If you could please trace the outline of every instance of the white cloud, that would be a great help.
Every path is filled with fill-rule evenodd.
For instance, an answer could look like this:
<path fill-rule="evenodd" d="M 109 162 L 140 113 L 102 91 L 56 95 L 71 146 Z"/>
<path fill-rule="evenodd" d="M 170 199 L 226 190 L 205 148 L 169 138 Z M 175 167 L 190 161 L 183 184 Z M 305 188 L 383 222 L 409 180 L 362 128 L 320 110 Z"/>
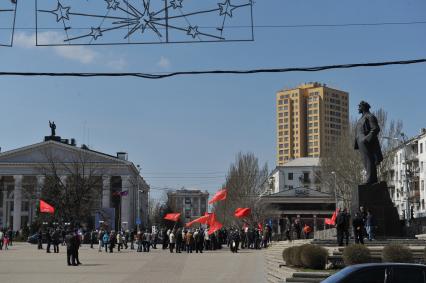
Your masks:
<path fill-rule="evenodd" d="M 126 60 L 123 58 L 118 58 L 116 59 L 112 59 L 106 62 L 106 66 L 110 68 L 118 70 L 122 70 L 126 68 L 128 64 Z"/>
<path fill-rule="evenodd" d="M 170 60 L 167 57 L 161 56 L 159 61 L 157 62 L 157 66 L 162 67 L 160 68 L 166 69 L 170 68 L 171 64 Z"/>
<path fill-rule="evenodd" d="M 54 50 L 55 54 L 59 56 L 70 60 L 77 61 L 84 64 L 89 64 L 94 62 L 100 55 L 100 54 L 86 47 L 82 46 L 56 46 L 52 47 L 42 47 L 45 48 L 50 48 Z M 14 36 L 14 44 L 19 47 L 24 48 L 35 48 L 36 41 L 35 34 L 30 34 L 19 32 Z M 62 36 L 57 32 L 40 32 L 37 39 L 39 44 L 45 44 L 48 42 L 61 42 Z"/>

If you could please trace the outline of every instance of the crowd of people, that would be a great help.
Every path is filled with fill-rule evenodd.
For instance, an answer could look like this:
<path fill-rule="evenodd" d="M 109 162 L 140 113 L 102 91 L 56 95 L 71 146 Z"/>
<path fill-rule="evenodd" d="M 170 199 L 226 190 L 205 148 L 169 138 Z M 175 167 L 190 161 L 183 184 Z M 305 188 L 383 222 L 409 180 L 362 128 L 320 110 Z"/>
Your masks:
<path fill-rule="evenodd" d="M 272 229 L 267 224 L 264 228 L 254 227 L 250 227 L 221 229 L 209 234 L 209 228 L 192 228 L 174 227 L 169 229 L 165 228 L 150 230 L 126 230 L 116 231 L 103 228 L 85 233 L 80 229 L 59 228 L 55 228 L 40 229 L 36 235 L 37 242 L 36 242 L 38 250 L 46 250 L 46 253 L 51 253 L 51 248 L 53 245 L 53 253 L 59 253 L 59 245 L 66 246 L 67 256 L 67 264 L 71 266 L 76 266 L 81 264 L 79 257 L 79 249 L 83 243 L 89 245 L 91 249 L 95 249 L 99 252 L 111 253 L 120 252 L 124 249 L 134 250 L 136 252 L 144 252 L 148 253 L 153 249 L 157 249 L 157 245 L 160 245 L 160 249 L 173 253 L 201 253 L 221 249 L 225 246 L 235 253 L 242 249 L 257 249 L 266 248 L 272 239 Z M 7 238 L 8 232 L 1 231 L 0 238 Z"/>
<path fill-rule="evenodd" d="M 357 213 L 356 211 L 354 218 L 352 220 L 352 226 L 354 239 L 356 244 L 364 244 L 364 239 L 366 236 L 369 241 L 373 241 L 375 237 L 376 222 L 374 217 L 370 210 L 366 210 L 362 205 Z M 339 246 L 348 245 L 349 243 L 351 223 L 351 217 L 347 210 L 348 209 L 339 209 L 335 220 L 336 224 L 337 236 L 337 242 Z"/>

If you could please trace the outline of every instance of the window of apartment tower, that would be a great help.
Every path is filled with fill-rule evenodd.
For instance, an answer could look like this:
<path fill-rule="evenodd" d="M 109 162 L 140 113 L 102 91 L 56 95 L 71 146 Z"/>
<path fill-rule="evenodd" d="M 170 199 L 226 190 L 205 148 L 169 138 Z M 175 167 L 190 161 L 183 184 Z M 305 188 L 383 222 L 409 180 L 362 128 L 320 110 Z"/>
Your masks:
<path fill-rule="evenodd" d="M 293 173 L 288 173 L 288 180 L 293 180 Z"/>
<path fill-rule="evenodd" d="M 423 143 L 420 143 L 420 153 L 423 153 Z"/>

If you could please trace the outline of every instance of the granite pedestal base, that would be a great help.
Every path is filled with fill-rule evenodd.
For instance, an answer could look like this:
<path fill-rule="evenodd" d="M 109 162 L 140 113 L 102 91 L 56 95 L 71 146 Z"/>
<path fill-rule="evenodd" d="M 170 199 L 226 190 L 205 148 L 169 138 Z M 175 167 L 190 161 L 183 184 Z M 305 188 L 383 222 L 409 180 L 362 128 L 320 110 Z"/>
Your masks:
<path fill-rule="evenodd" d="M 359 207 L 364 206 L 365 211 L 370 210 L 375 218 L 377 224 L 377 228 L 375 231 L 376 236 L 381 237 L 398 237 L 402 236 L 402 227 L 397 210 L 390 197 L 388 188 L 386 182 L 382 182 L 371 185 L 361 185 L 352 192 L 352 202 L 351 213 L 352 219 L 355 215 L 355 213 L 359 211 Z"/>

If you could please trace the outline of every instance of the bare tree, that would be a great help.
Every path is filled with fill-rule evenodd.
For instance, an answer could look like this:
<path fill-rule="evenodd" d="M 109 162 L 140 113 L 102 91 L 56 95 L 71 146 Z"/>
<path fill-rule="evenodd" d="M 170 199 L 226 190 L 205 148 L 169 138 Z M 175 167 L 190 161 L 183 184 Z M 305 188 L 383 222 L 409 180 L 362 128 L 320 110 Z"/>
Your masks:
<path fill-rule="evenodd" d="M 398 145 L 399 141 L 398 141 L 402 136 L 403 122 L 400 120 L 390 120 L 388 123 L 388 113 L 381 108 L 374 113 L 378 120 L 381 130 L 379 134 L 379 138 L 381 145 L 384 159 L 378 168 L 378 175 L 379 179 L 385 181 L 389 179 L 390 169 L 392 166 L 394 158 L 393 149 Z"/>
<path fill-rule="evenodd" d="M 241 221 L 234 217 L 234 212 L 236 208 L 243 207 L 251 208 L 252 213 L 247 220 L 252 223 L 262 221 L 263 219 L 263 211 L 260 199 L 260 195 L 263 189 L 263 185 L 267 179 L 269 172 L 266 164 L 260 169 L 258 158 L 255 157 L 253 153 L 238 153 L 236 157 L 235 163 L 231 164 L 230 168 L 228 172 L 224 186 L 227 190 L 227 200 L 218 202 L 214 206 L 214 210 L 220 222 L 221 222 L 225 225 L 231 225 L 240 224 Z"/>
<path fill-rule="evenodd" d="M 87 152 L 81 151 L 70 154 L 65 157 L 56 155 L 54 151 L 47 149 L 41 153 L 46 157 L 47 162 L 39 167 L 40 173 L 45 176 L 44 186 L 41 193 L 41 198 L 50 204 L 55 208 L 54 218 L 59 221 L 70 222 L 89 222 L 93 220 L 93 214 L 101 205 L 101 198 L 103 169 L 102 165 L 91 159 L 91 155 Z"/>

